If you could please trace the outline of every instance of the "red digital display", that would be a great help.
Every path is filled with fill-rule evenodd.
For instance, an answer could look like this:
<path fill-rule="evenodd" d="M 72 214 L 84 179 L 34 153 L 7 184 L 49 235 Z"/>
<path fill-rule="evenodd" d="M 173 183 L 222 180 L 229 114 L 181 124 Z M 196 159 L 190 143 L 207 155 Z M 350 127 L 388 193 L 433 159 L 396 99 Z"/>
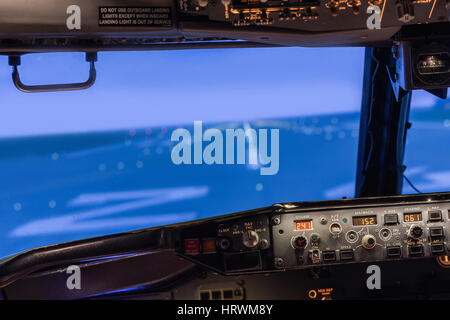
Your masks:
<path fill-rule="evenodd" d="M 308 220 L 304 221 L 296 221 L 295 224 L 295 229 L 298 230 L 312 230 L 312 222 L 311 220 Z"/>
<path fill-rule="evenodd" d="M 416 212 L 418 213 L 405 213 L 404 216 L 404 222 L 417 222 L 422 221 L 422 216 L 421 212 Z"/>

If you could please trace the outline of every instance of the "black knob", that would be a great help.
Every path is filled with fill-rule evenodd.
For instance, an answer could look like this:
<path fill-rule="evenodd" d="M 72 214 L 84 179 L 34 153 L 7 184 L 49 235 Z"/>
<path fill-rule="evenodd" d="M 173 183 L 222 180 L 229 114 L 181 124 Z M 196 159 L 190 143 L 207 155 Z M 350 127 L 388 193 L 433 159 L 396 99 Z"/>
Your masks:
<path fill-rule="evenodd" d="M 420 238 L 423 234 L 423 230 L 420 226 L 416 225 L 412 225 L 410 229 L 408 235 L 410 237 L 414 239 L 416 239 Z"/>
<path fill-rule="evenodd" d="M 293 246 L 298 249 L 302 249 L 306 247 L 307 245 L 307 239 L 303 236 L 299 236 L 295 238 L 294 238 L 293 242 Z"/>
<path fill-rule="evenodd" d="M 317 234 L 313 234 L 312 236 L 311 234 L 310 241 L 312 246 L 317 247 L 319 246 L 320 242 L 320 236 Z"/>
<path fill-rule="evenodd" d="M 219 249 L 224 250 L 226 250 L 230 248 L 231 243 L 229 239 L 227 238 L 218 238 L 216 242 L 217 245 Z"/>

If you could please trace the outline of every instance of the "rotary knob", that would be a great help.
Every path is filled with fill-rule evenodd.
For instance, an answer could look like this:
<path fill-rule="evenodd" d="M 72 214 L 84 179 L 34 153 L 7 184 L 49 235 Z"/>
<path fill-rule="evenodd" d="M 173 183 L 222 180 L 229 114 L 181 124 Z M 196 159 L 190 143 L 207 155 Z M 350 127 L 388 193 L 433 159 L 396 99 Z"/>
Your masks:
<path fill-rule="evenodd" d="M 374 248 L 376 245 L 376 239 L 373 235 L 367 234 L 368 235 L 364 235 L 362 239 L 362 246 L 366 249 L 370 250 Z"/>
<path fill-rule="evenodd" d="M 292 241 L 292 245 L 297 249 L 304 249 L 307 245 L 307 239 L 303 236 L 297 236 L 299 237 L 295 237 Z"/>
<path fill-rule="evenodd" d="M 311 245 L 314 247 L 318 247 L 320 244 L 321 240 L 319 235 L 317 234 L 312 234 L 310 238 Z"/>
<path fill-rule="evenodd" d="M 423 229 L 418 225 L 412 225 L 408 231 L 408 237 L 409 237 L 413 239 L 419 239 L 423 234 Z"/>
<path fill-rule="evenodd" d="M 253 230 L 248 230 L 243 233 L 242 240 L 245 247 L 251 248 L 255 247 L 259 242 L 259 237 L 257 233 Z"/>

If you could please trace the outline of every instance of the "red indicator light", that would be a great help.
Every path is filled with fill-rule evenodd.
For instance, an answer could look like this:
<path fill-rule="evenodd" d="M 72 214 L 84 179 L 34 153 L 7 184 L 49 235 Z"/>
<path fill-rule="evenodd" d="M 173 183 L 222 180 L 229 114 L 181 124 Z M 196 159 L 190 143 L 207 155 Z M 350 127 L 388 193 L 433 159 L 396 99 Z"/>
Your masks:
<path fill-rule="evenodd" d="M 200 254 L 199 253 L 199 239 L 185 239 L 185 254 L 192 255 Z"/>

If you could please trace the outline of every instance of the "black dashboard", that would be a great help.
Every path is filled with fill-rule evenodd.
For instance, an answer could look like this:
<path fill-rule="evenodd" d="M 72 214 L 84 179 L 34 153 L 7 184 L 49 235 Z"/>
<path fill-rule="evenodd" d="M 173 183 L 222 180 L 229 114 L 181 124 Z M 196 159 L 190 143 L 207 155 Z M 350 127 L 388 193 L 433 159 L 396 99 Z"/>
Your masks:
<path fill-rule="evenodd" d="M 323 299 L 410 298 L 430 298 L 449 297 L 450 270 L 448 232 L 450 221 L 450 193 L 431 194 L 295 203 L 276 204 L 270 207 L 192 222 L 79 241 L 31 250 L 6 261 L 0 266 L 0 282 L 6 299 L 37 298 L 118 298 L 227 300 L 260 299 Z M 68 290 L 66 286 L 67 268 L 71 265 L 79 265 L 85 278 L 82 290 Z M 377 285 L 382 290 L 371 290 L 368 279 L 375 268 L 383 274 Z"/>

